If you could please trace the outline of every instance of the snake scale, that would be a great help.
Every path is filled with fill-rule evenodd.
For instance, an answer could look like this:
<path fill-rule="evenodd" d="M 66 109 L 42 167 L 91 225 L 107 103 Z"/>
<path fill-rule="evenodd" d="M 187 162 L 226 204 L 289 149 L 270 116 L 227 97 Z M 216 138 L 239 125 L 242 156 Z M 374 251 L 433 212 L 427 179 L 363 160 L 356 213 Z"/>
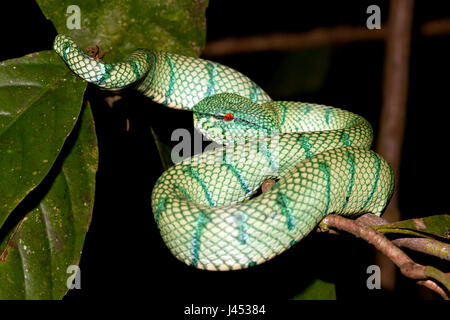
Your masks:
<path fill-rule="evenodd" d="M 155 101 L 172 108 L 189 110 L 193 112 L 195 127 L 208 137 L 224 146 L 188 158 L 165 171 L 157 181 L 152 192 L 152 210 L 162 238 L 174 256 L 188 265 L 207 270 L 232 270 L 246 268 L 265 262 L 286 250 L 306 236 L 328 214 L 353 215 L 364 212 L 380 215 L 392 195 L 394 184 L 392 169 L 382 157 L 369 149 L 372 141 L 372 128 L 365 119 L 351 112 L 327 106 L 300 102 L 274 101 L 254 82 L 239 72 L 217 63 L 197 58 L 150 50 L 137 50 L 120 63 L 106 63 L 87 55 L 68 36 L 58 35 L 54 42 L 54 49 L 74 73 L 87 81 L 107 89 L 119 89 L 131 86 Z M 269 190 L 258 194 L 258 189 L 267 178 L 278 181 Z"/>

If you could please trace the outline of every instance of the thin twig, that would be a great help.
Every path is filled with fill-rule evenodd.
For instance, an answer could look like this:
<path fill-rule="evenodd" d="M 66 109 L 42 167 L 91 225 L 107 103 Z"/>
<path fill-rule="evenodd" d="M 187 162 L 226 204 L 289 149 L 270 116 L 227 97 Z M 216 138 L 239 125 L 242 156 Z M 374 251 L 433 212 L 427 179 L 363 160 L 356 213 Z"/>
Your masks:
<path fill-rule="evenodd" d="M 389 222 L 379 216 L 370 213 L 366 213 L 357 218 L 356 220 L 365 225 L 370 226 L 374 226 L 383 225 L 388 223 Z"/>
<path fill-rule="evenodd" d="M 435 256 L 442 259 L 449 260 L 450 262 L 450 245 L 433 239 L 417 238 L 400 238 L 391 241 L 396 245 L 427 254 Z"/>
<path fill-rule="evenodd" d="M 392 241 L 395 245 L 438 257 L 439 258 L 447 260 L 450 260 L 450 245 L 446 243 L 434 239 L 426 238 L 409 237 L 405 238 L 399 238 Z M 382 218 L 373 214 L 368 213 L 361 216 L 356 219 L 359 222 L 374 229 L 378 232 L 383 233 L 383 229 L 378 227 L 378 226 L 390 223 Z M 405 230 L 405 234 L 411 235 L 411 230 Z M 401 230 L 396 230 L 395 233 L 397 235 L 401 233 Z"/>
<path fill-rule="evenodd" d="M 450 244 L 445 243 L 431 238 L 423 238 L 426 234 L 419 234 L 419 238 L 410 236 L 412 231 L 404 229 L 404 233 L 411 237 L 399 238 L 390 241 L 399 247 L 404 247 L 409 249 L 438 257 L 438 258 L 450 261 Z M 355 220 L 362 224 L 375 230 L 380 233 L 385 234 L 384 229 L 379 227 L 389 222 L 380 217 L 373 214 L 368 213 L 362 215 Z M 321 224 L 317 231 L 322 232 L 327 232 L 335 234 L 339 234 L 339 232 L 327 229 L 326 225 Z M 395 235 L 402 234 L 401 230 L 396 230 Z M 391 229 L 387 230 L 391 233 Z"/>
<path fill-rule="evenodd" d="M 443 272 L 433 267 L 420 265 L 416 263 L 400 249 L 390 241 L 382 234 L 377 232 L 370 227 L 365 225 L 358 221 L 349 219 L 336 215 L 327 215 L 322 221 L 321 225 L 345 231 L 363 239 L 371 244 L 391 260 L 396 265 L 397 265 L 403 275 L 412 279 L 419 280 L 426 280 L 430 279 L 443 285 L 447 291 L 450 291 L 450 278 Z"/>
<path fill-rule="evenodd" d="M 430 280 L 421 280 L 417 281 L 417 285 L 418 284 L 428 288 L 429 289 L 437 293 L 445 300 L 450 300 L 449 297 L 444 290 L 440 287 L 434 282 Z"/>
<path fill-rule="evenodd" d="M 450 19 L 446 18 L 442 18 L 444 19 L 438 19 L 424 23 L 421 27 L 421 34 L 425 36 L 436 36 L 449 35 L 450 33 Z"/>
<path fill-rule="evenodd" d="M 202 56 L 209 57 L 216 57 L 246 53 L 268 51 L 284 51 L 333 45 L 343 45 L 351 43 L 371 41 L 381 41 L 386 39 L 388 27 L 383 24 L 379 30 L 376 29 L 370 30 L 363 26 L 358 27 L 352 26 L 339 26 L 328 28 L 317 28 L 306 32 L 288 33 L 283 32 L 240 37 L 229 37 L 209 42 L 206 46 Z M 420 29 L 421 35 L 426 37 L 448 35 L 450 34 L 450 19 L 439 19 L 424 23 Z"/>
<path fill-rule="evenodd" d="M 274 33 L 242 37 L 230 37 L 210 42 L 206 46 L 203 55 L 209 57 L 216 56 L 214 57 L 253 52 L 270 51 L 278 51 L 295 50 L 303 48 L 318 47 L 326 45 L 335 45 L 344 44 L 352 42 L 365 41 L 382 40 L 386 37 L 384 29 L 376 30 L 370 30 L 365 27 L 338 26 L 331 28 L 317 28 L 307 32 L 297 33 Z"/>

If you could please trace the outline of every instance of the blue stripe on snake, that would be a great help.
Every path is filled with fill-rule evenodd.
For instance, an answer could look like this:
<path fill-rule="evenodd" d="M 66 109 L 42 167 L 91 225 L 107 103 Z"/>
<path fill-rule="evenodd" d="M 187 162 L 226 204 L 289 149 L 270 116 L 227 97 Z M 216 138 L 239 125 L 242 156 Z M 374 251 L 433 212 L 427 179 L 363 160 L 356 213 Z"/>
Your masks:
<path fill-rule="evenodd" d="M 130 65 L 137 79 L 140 77 L 141 72 L 140 65 L 139 61 L 130 61 Z"/>
<path fill-rule="evenodd" d="M 205 183 L 201 178 L 197 172 L 191 167 L 193 166 L 187 166 L 186 169 L 189 175 L 195 179 L 200 185 L 203 191 L 208 202 L 211 206 L 215 206 L 217 204 L 216 203 L 212 198 L 211 192 L 208 189 Z"/>
<path fill-rule="evenodd" d="M 250 193 L 251 191 L 247 185 L 244 179 L 237 169 L 231 164 L 225 163 L 227 164 L 225 164 L 235 176 L 237 179 L 242 189 L 245 193 L 246 194 Z"/>
<path fill-rule="evenodd" d="M 279 196 L 278 201 L 279 202 L 286 217 L 286 225 L 288 229 L 288 230 L 292 230 L 295 224 L 295 219 L 292 215 L 292 211 L 290 209 L 288 205 L 288 200 L 284 193 L 279 192 Z"/>
<path fill-rule="evenodd" d="M 325 119 L 327 124 L 331 123 L 330 122 L 330 117 L 333 111 L 333 108 L 327 108 L 326 112 L 325 113 Z"/>
<path fill-rule="evenodd" d="M 199 252 L 201 244 L 200 240 L 203 229 L 208 221 L 207 217 L 206 217 L 202 211 L 200 211 L 198 215 L 198 217 L 195 230 L 192 236 L 191 241 L 191 265 L 195 267 L 197 267 L 198 260 L 199 256 Z"/>
<path fill-rule="evenodd" d="M 246 221 L 247 219 L 247 215 L 244 213 L 238 213 L 235 217 L 235 218 L 239 232 L 238 235 L 238 239 L 239 243 L 244 244 L 248 244 L 249 236 L 248 238 Z"/>
<path fill-rule="evenodd" d="M 345 209 L 349 201 L 351 195 L 354 182 L 354 178 L 355 166 L 354 156 L 351 152 L 347 151 L 347 161 L 349 165 L 349 170 L 350 174 L 348 186 L 347 191 L 347 197 L 346 195 L 344 206 L 343 204 L 342 209 Z"/>
<path fill-rule="evenodd" d="M 143 92 L 148 92 L 150 89 L 153 83 L 153 81 L 155 77 L 156 63 L 157 56 L 153 53 L 151 55 L 153 59 L 151 61 L 150 59 L 150 55 L 147 55 L 149 62 L 151 65 L 151 76 L 145 80 L 147 80 L 147 82 L 143 90 Z"/>
<path fill-rule="evenodd" d="M 169 73 L 170 79 L 169 85 L 165 97 L 166 98 L 163 104 L 168 104 L 169 102 L 169 98 L 172 93 L 174 84 L 175 82 L 175 77 L 174 66 L 172 60 L 172 58 L 168 55 L 166 53 L 165 57 L 170 69 Z"/>
<path fill-rule="evenodd" d="M 156 210 L 155 211 L 154 215 L 155 217 L 155 222 L 158 223 L 160 216 L 161 212 L 163 209 L 165 205 L 166 200 L 167 202 L 167 197 L 164 197 L 159 203 Z"/>
<path fill-rule="evenodd" d="M 367 199 L 361 208 L 361 210 L 363 210 L 371 199 L 372 199 L 373 196 L 377 187 L 378 181 L 379 180 L 381 164 L 380 159 L 377 154 L 372 151 L 371 153 L 375 160 L 376 166 L 376 170 L 375 177 L 372 189 Z"/>
<path fill-rule="evenodd" d="M 344 130 L 341 135 L 341 140 L 345 146 L 351 146 L 351 140 L 350 142 L 349 137 L 350 137 Z"/>
<path fill-rule="evenodd" d="M 307 105 L 304 109 L 303 114 L 306 115 L 312 110 L 312 107 L 309 105 Z"/>
<path fill-rule="evenodd" d="M 282 118 L 280 124 L 281 126 L 284 125 L 286 116 L 286 104 L 285 106 L 282 102 L 281 104 L 282 112 Z"/>
<path fill-rule="evenodd" d="M 215 89 L 216 81 L 215 83 L 215 78 L 217 75 L 217 65 L 213 63 L 209 62 L 206 64 L 206 68 L 209 75 L 208 87 L 207 88 L 206 97 L 208 97 L 214 94 L 215 92 L 214 87 Z"/>
<path fill-rule="evenodd" d="M 298 139 L 298 141 L 302 147 L 305 151 L 306 158 L 311 158 L 313 155 L 311 151 L 311 145 L 310 145 L 308 137 L 304 135 L 300 135 Z"/>
<path fill-rule="evenodd" d="M 257 100 L 258 95 L 260 91 L 260 89 L 258 85 L 252 81 L 251 86 L 250 99 L 252 102 L 256 102 Z"/>
<path fill-rule="evenodd" d="M 327 197 L 326 203 L 326 207 L 323 213 L 323 217 L 324 216 L 328 213 L 330 201 L 330 172 L 329 165 L 324 162 L 319 163 L 319 165 L 320 171 L 322 171 L 326 180 L 326 199 Z"/>

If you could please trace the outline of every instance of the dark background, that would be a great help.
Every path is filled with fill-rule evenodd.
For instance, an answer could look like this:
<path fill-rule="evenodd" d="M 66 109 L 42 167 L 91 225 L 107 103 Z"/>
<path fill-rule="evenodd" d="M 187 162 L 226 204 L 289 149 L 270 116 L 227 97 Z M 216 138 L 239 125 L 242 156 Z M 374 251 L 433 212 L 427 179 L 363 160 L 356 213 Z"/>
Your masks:
<path fill-rule="evenodd" d="M 65 299 L 88 299 L 99 298 L 160 300 L 205 298 L 210 300 L 246 298 L 285 299 L 292 298 L 314 278 L 336 282 L 338 299 L 411 299 L 436 297 L 418 290 L 413 281 L 399 276 L 395 291 L 368 290 L 366 286 L 366 268 L 373 263 L 373 252 L 370 246 L 351 237 L 337 237 L 321 234 L 312 234 L 287 252 L 267 263 L 247 270 L 221 273 L 198 271 L 175 260 L 162 242 L 151 213 L 150 196 L 153 184 L 163 171 L 150 129 L 152 125 L 166 142 L 174 128 L 192 128 L 192 121 L 190 113 L 168 109 L 153 103 L 131 91 L 124 91 L 123 98 L 111 109 L 103 99 L 110 94 L 89 85 L 87 95 L 91 101 L 97 128 L 100 155 L 95 206 L 92 223 L 87 236 L 80 264 L 82 289 L 70 291 Z M 400 207 L 404 219 L 445 213 L 449 212 L 448 196 L 450 175 L 448 168 L 449 89 L 450 59 L 449 35 L 426 38 L 420 35 L 419 28 L 424 22 L 439 18 L 450 18 L 450 11 L 444 1 L 415 1 L 407 120 L 401 170 Z M 269 52 L 245 54 L 213 59 L 247 74 L 275 99 L 305 101 L 341 107 L 362 115 L 372 123 L 376 134 L 381 103 L 384 56 L 384 42 L 379 41 L 301 50 L 294 52 Z M 315 28 L 343 25 L 364 26 L 367 18 L 366 7 L 374 3 L 381 7 L 382 23 L 387 21 L 388 1 L 261 1 L 211 0 L 207 13 L 207 41 L 228 37 L 270 33 L 307 31 Z M 50 49 L 56 32 L 33 1 L 18 1 L 2 11 L 0 60 L 18 57 L 31 52 Z M 419 262 L 448 267 L 438 260 L 410 253 Z M 131 126 L 127 132 L 126 118 Z"/>

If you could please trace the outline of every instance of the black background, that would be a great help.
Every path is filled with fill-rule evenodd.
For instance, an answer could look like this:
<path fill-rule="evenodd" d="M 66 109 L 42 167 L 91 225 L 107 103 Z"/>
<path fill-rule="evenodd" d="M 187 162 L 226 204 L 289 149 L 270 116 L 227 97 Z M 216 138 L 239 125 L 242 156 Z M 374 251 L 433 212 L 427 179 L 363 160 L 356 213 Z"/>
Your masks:
<path fill-rule="evenodd" d="M 80 264 L 82 289 L 69 291 L 66 300 L 107 298 L 124 300 L 139 299 L 158 301 L 165 299 L 193 300 L 199 298 L 217 301 L 224 298 L 273 299 L 285 300 L 295 295 L 314 277 L 337 282 L 337 298 L 344 299 L 378 298 L 382 299 L 433 298 L 418 291 L 413 281 L 400 277 L 395 292 L 366 289 L 366 266 L 373 264 L 371 247 L 353 238 L 313 234 L 284 254 L 265 264 L 243 271 L 221 273 L 200 271 L 186 266 L 172 257 L 159 236 L 151 211 L 150 196 L 153 185 L 163 170 L 149 128 L 153 125 L 167 139 L 176 127 L 192 128 L 191 115 L 186 112 L 171 110 L 153 103 L 131 91 L 124 92 L 124 98 L 111 109 L 103 100 L 108 94 L 90 85 L 87 93 L 93 107 L 99 144 L 100 159 L 97 180 L 96 200 L 92 223 L 87 236 Z M 401 171 L 400 206 L 404 219 L 449 212 L 448 196 L 450 175 L 448 169 L 449 88 L 450 60 L 449 36 L 423 38 L 418 29 L 423 22 L 450 16 L 450 12 L 444 1 L 416 1 L 411 56 L 410 85 L 406 132 Z M 225 1 L 211 0 L 207 13 L 207 41 L 229 36 L 239 36 L 283 31 L 292 32 L 339 25 L 364 25 L 367 18 L 366 9 L 369 4 L 378 4 L 381 8 L 383 23 L 387 19 L 388 1 Z M 330 65 L 323 88 L 318 92 L 288 98 L 342 107 L 362 115 L 372 123 L 376 135 L 381 102 L 384 54 L 383 42 L 368 42 L 332 47 Z M 2 11 L 0 60 L 18 57 L 31 52 L 50 49 L 56 32 L 33 1 L 18 1 Z M 285 56 L 282 52 L 241 54 L 215 60 L 241 71 L 266 88 Z M 441 265 L 439 260 L 412 254 L 420 262 Z M 130 130 L 126 131 L 126 119 L 130 120 Z M 285 98 L 271 95 L 275 99 Z"/>

